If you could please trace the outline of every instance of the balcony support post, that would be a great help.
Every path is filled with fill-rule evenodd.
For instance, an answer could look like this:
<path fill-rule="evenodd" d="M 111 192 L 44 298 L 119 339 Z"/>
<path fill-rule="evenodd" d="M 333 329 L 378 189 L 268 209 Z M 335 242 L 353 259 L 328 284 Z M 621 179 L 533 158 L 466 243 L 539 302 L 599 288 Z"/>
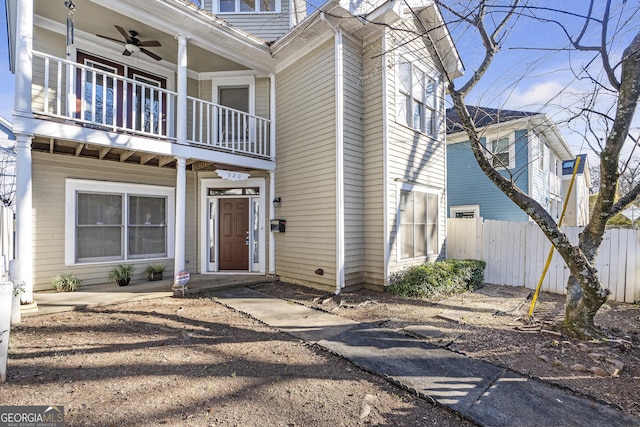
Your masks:
<path fill-rule="evenodd" d="M 175 201 L 176 205 L 175 214 L 175 231 L 174 254 L 174 278 L 177 273 L 186 269 L 185 254 L 186 250 L 186 241 L 185 237 L 186 229 L 185 223 L 186 219 L 186 159 L 182 157 L 176 157 L 176 193 Z"/>
<path fill-rule="evenodd" d="M 176 200 L 174 258 L 174 277 L 181 271 L 186 269 L 186 262 L 185 258 L 186 248 L 186 241 L 185 237 L 186 229 L 185 225 L 186 211 L 186 159 L 182 157 L 176 157 Z M 177 144 L 187 145 L 187 37 L 179 33 L 176 37 L 178 44 L 177 77 L 177 105 L 176 132 Z M 173 284 L 177 287 L 177 282 Z"/>
<path fill-rule="evenodd" d="M 20 297 L 23 302 L 33 302 L 33 230 L 32 181 L 32 135 L 16 134 L 16 239 L 16 250 L 17 268 L 16 277 L 10 277 L 14 283 L 24 283 L 25 291 Z"/>
<path fill-rule="evenodd" d="M 29 118 L 33 117 L 32 112 L 32 99 L 31 95 L 32 77 L 33 23 L 33 0 L 18 0 L 17 11 L 15 57 L 15 77 L 14 108 L 13 115 L 25 117 Z"/>

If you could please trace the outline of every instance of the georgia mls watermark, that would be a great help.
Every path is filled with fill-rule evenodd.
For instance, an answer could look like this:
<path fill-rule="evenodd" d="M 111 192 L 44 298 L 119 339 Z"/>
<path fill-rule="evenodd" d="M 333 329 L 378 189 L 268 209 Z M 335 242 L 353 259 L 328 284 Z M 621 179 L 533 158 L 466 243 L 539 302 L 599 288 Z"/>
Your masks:
<path fill-rule="evenodd" d="M 0 427 L 64 427 L 64 406 L 0 406 Z"/>

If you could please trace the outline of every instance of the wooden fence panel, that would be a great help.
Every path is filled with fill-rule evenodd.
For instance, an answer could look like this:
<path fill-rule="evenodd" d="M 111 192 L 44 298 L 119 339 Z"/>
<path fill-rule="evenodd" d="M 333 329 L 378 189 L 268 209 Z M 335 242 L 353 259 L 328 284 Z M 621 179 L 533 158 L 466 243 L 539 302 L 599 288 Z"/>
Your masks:
<path fill-rule="evenodd" d="M 480 259 L 481 257 L 482 221 L 480 218 L 450 218 L 447 223 L 447 257 L 454 259 Z"/>
<path fill-rule="evenodd" d="M 483 259 L 487 264 L 485 271 L 485 281 L 489 283 L 520 286 L 535 290 L 548 257 L 551 244 L 536 224 L 488 220 L 450 219 L 448 229 L 448 258 L 468 258 Z M 622 302 L 633 302 L 640 301 L 640 230 L 613 229 L 606 231 L 595 267 L 598 271 L 603 285 L 611 291 L 610 299 Z M 569 277 L 569 271 L 560 255 L 554 251 L 551 263 L 542 284 L 543 291 L 561 294 L 566 293 L 566 284 Z M 577 244 L 582 227 L 562 227 L 573 244 Z"/>
<path fill-rule="evenodd" d="M 13 211 L 11 208 L 2 206 L 0 209 L 0 248 L 2 257 L 0 263 L 0 276 L 8 274 L 9 262 L 14 259 L 14 226 Z"/>
<path fill-rule="evenodd" d="M 631 230 L 632 232 L 630 237 L 627 241 L 627 245 L 626 252 L 627 256 L 626 265 L 626 283 L 633 285 L 625 287 L 625 302 L 634 303 L 632 302 L 640 301 L 640 230 Z"/>

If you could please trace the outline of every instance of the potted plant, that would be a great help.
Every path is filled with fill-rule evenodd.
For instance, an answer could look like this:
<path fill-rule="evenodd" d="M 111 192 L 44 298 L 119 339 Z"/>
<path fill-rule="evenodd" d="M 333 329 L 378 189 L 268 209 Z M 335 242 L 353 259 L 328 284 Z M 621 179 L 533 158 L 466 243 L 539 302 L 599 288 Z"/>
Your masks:
<path fill-rule="evenodd" d="M 73 273 L 69 274 L 63 273 L 58 273 L 52 280 L 51 284 L 56 292 L 72 292 L 78 289 L 81 285 L 81 280 L 76 277 Z"/>
<path fill-rule="evenodd" d="M 151 281 L 162 280 L 163 276 L 163 273 L 165 269 L 165 265 L 161 263 L 157 263 L 159 264 L 152 264 L 147 267 L 145 271 L 145 274 L 147 278 L 147 280 Z"/>
<path fill-rule="evenodd" d="M 112 268 L 109 272 L 108 278 L 116 282 L 118 286 L 126 286 L 130 283 L 131 276 L 134 270 L 134 265 L 130 264 L 119 264 Z"/>

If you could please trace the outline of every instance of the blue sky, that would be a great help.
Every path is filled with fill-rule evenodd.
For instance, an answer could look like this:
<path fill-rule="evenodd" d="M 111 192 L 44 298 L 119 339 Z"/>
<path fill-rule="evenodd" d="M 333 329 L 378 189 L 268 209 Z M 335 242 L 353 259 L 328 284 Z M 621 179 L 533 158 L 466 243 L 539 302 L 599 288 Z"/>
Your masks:
<path fill-rule="evenodd" d="M 567 40 L 558 26 L 550 23 L 545 24 L 521 17 L 513 30 L 509 32 L 508 39 L 483 82 L 468 97 L 468 104 L 545 112 L 560 123 L 560 127 L 563 134 L 576 153 L 585 151 L 584 139 L 576 131 L 581 128 L 576 121 L 569 125 L 563 123 L 569 115 L 567 107 L 575 104 L 592 87 L 580 75 L 576 76 L 571 70 L 595 57 L 593 53 L 582 54 L 553 50 L 531 50 L 530 48 L 560 49 L 567 46 Z M 0 75 L 0 115 L 10 119 L 13 106 L 13 87 L 14 77 L 9 71 L 6 26 L 5 1 L 0 1 Z M 482 48 L 476 35 L 465 32 L 459 25 L 449 25 L 467 70 L 471 71 L 481 58 Z M 632 20 L 616 24 L 620 27 L 621 40 L 627 43 L 640 27 L 640 16 Z M 556 0 L 551 5 L 580 14 L 585 13 L 588 1 Z M 575 32 L 583 21 L 571 15 L 562 15 L 561 20 L 564 25 Z M 586 42 L 597 41 L 598 33 L 588 32 L 585 36 Z M 549 6 L 549 0 L 533 0 L 534 4 Z M 613 50 L 614 59 L 620 55 L 622 43 Z M 317 0 L 309 2 L 310 9 L 324 2 Z M 462 77 L 456 84 L 460 86 L 466 77 Z M 628 4 L 626 8 L 631 9 L 637 6 Z M 617 4 L 620 8 L 623 0 L 617 0 Z M 544 11 L 539 11 L 538 15 L 544 15 Z"/>

